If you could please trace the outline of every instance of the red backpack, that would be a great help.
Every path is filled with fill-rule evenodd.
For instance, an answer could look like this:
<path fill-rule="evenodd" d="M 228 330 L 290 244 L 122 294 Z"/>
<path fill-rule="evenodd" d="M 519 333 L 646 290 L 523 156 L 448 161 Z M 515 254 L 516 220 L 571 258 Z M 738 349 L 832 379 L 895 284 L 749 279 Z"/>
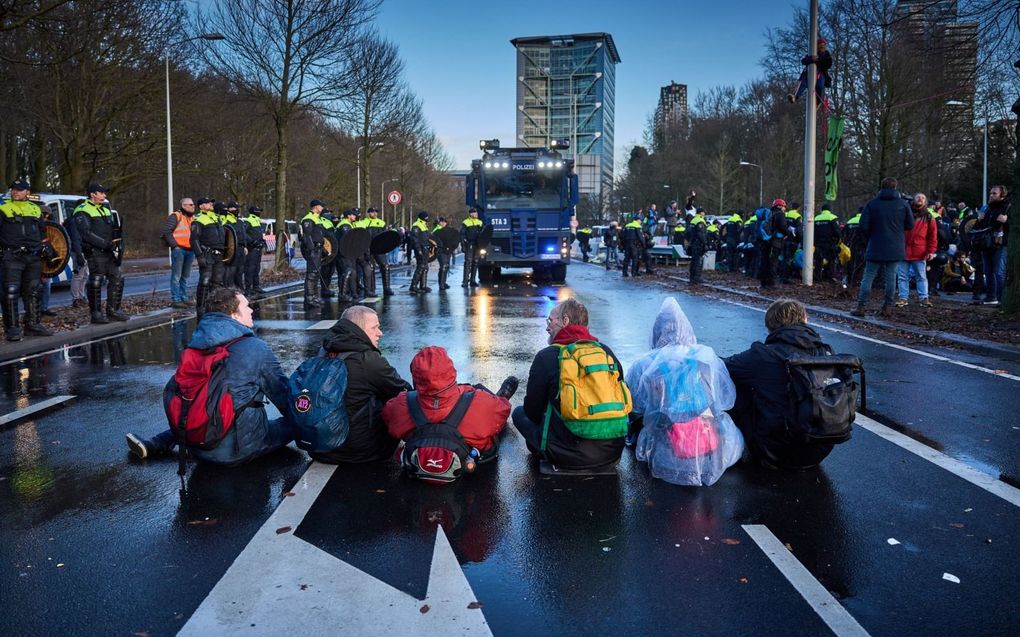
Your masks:
<path fill-rule="evenodd" d="M 209 349 L 186 348 L 182 355 L 180 364 L 164 390 L 164 403 L 170 429 L 178 439 L 182 450 L 186 446 L 207 450 L 215 448 L 229 432 L 240 410 L 223 378 L 225 371 L 225 362 L 230 353 L 229 346 L 246 337 L 242 336 Z"/>

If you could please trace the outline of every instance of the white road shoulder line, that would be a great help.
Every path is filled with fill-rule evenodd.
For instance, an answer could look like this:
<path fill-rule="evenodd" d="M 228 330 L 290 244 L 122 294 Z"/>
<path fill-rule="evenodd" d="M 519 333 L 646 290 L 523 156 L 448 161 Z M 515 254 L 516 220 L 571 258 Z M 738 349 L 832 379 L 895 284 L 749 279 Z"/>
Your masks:
<path fill-rule="evenodd" d="M 981 372 L 997 377 L 1020 382 L 1020 376 L 1014 375 L 1001 370 L 996 370 L 953 359 L 948 357 L 881 340 L 854 332 L 812 322 L 809 322 L 810 326 L 899 350 Z M 763 313 L 764 309 L 728 299 L 715 299 L 722 302 Z"/>
<path fill-rule="evenodd" d="M 832 631 L 839 636 L 865 636 L 869 635 L 850 613 L 823 587 L 765 525 L 742 525 L 743 529 Z"/>
<path fill-rule="evenodd" d="M 76 398 L 74 395 L 60 395 L 30 405 L 22 409 L 0 416 L 0 426 L 29 417 Z"/>
<path fill-rule="evenodd" d="M 305 328 L 306 330 L 311 331 L 321 331 L 328 330 L 337 322 L 335 318 L 331 320 L 323 320 L 313 324 Z"/>
<path fill-rule="evenodd" d="M 1020 508 L 1020 491 L 995 477 L 980 471 L 960 461 L 950 457 L 907 436 L 875 421 L 861 414 L 857 414 L 855 424 L 902 448 L 999 497 Z"/>

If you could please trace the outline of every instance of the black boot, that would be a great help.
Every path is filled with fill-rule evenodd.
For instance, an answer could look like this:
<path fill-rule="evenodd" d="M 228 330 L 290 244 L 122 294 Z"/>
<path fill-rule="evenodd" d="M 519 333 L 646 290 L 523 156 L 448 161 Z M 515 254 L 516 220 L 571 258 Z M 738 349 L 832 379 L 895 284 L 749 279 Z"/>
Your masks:
<path fill-rule="evenodd" d="M 118 321 L 126 321 L 130 319 L 129 315 L 121 310 L 121 306 L 125 281 L 123 278 L 110 280 L 108 286 L 106 315 L 111 319 Z"/>
<path fill-rule="evenodd" d="M 40 303 L 40 294 L 41 290 L 38 286 L 25 300 L 26 305 L 25 326 L 25 332 L 29 334 L 41 336 L 51 336 L 53 332 L 41 324 Z"/>
<path fill-rule="evenodd" d="M 304 286 L 304 303 L 305 307 L 321 307 L 322 303 L 317 293 L 317 286 L 315 280 L 306 278 Z"/>
<path fill-rule="evenodd" d="M 440 290 L 449 289 L 450 287 L 447 283 L 448 274 L 450 267 L 448 266 L 441 266 L 439 270 L 438 280 L 439 282 L 438 286 Z"/>
<path fill-rule="evenodd" d="M 471 279 L 472 273 L 472 269 L 475 262 L 471 259 L 466 256 L 463 268 L 462 288 L 467 288 Z"/>
<path fill-rule="evenodd" d="M 477 261 L 472 261 L 470 270 L 470 274 L 469 283 L 470 287 L 478 287 L 479 283 L 477 279 L 477 275 L 478 269 Z"/>
<path fill-rule="evenodd" d="M 376 273 L 375 268 L 371 265 L 375 262 L 368 259 L 364 272 L 366 297 L 377 297 Z"/>
<path fill-rule="evenodd" d="M 102 279 L 98 278 L 94 279 L 90 277 L 86 287 L 86 294 L 89 305 L 91 322 L 93 324 L 106 324 L 110 322 L 102 312 Z"/>
<path fill-rule="evenodd" d="M 383 295 L 387 297 L 393 295 L 393 292 L 390 286 L 390 274 L 388 264 L 380 264 L 380 271 L 383 287 Z"/>
<path fill-rule="evenodd" d="M 19 298 L 17 289 L 11 286 L 5 286 L 4 295 L 2 299 L 2 311 L 6 340 L 9 341 L 20 341 L 23 336 L 23 332 L 19 323 L 18 316 L 18 306 Z"/>

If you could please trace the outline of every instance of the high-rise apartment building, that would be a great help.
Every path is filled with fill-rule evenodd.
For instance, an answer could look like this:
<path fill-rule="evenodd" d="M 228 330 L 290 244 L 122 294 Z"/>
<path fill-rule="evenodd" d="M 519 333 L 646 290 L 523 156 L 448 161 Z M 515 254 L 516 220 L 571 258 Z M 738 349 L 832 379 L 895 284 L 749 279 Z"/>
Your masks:
<path fill-rule="evenodd" d="M 574 158 L 581 193 L 596 196 L 612 187 L 614 172 L 615 65 L 621 62 L 612 36 L 606 32 L 566 35 L 522 37 L 511 40 L 517 52 L 517 144 L 526 147 L 547 147 L 553 139 L 568 139 L 571 145 L 568 155 Z"/>
<path fill-rule="evenodd" d="M 661 87 L 659 101 L 655 113 L 655 120 L 654 141 L 657 150 L 676 142 L 686 136 L 688 125 L 688 114 L 687 85 L 671 81 L 670 85 Z"/>

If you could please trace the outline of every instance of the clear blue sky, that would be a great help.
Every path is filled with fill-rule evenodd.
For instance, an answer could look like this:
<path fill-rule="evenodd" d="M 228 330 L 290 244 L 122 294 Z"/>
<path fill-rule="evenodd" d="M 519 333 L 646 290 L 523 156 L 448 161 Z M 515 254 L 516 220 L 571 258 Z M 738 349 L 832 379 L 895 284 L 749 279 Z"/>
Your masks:
<path fill-rule="evenodd" d="M 641 142 L 646 120 L 656 107 L 660 87 L 674 81 L 687 85 L 691 104 L 698 91 L 724 84 L 741 85 L 764 74 L 759 64 L 765 50 L 765 29 L 788 24 L 793 14 L 794 0 L 587 0 L 583 2 L 463 0 L 384 0 L 377 24 L 383 35 L 399 44 L 410 86 L 423 99 L 425 114 L 458 168 L 469 168 L 470 160 L 479 156 L 478 141 L 485 138 L 515 139 L 515 50 L 509 41 L 515 37 L 608 31 L 613 37 L 622 60 L 616 69 L 616 157 L 618 173 L 632 145 Z"/>

